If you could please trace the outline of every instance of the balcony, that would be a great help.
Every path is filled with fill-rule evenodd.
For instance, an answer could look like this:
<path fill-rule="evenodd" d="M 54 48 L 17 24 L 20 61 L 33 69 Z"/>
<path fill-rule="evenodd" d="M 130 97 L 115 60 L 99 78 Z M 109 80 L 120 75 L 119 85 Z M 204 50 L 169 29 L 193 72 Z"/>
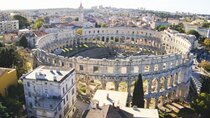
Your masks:
<path fill-rule="evenodd" d="M 35 107 L 33 108 L 38 109 L 42 109 L 51 111 L 55 111 L 56 109 L 62 101 L 62 98 L 59 96 L 53 96 L 49 97 L 41 97 L 36 100 L 35 101 Z"/>

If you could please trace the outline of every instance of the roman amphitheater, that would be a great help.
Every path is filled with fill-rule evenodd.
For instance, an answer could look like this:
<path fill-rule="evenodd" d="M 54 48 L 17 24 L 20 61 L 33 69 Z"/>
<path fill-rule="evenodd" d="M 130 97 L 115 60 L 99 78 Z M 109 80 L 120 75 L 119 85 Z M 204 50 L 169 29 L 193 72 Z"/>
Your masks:
<path fill-rule="evenodd" d="M 190 36 L 184 34 L 180 34 L 171 30 L 167 30 L 160 32 L 139 28 L 93 28 L 91 29 L 82 29 L 81 34 L 76 33 L 76 31 L 63 32 L 45 35 L 38 40 L 36 46 L 37 48 L 35 52 L 37 59 L 41 64 L 58 66 L 71 67 L 75 68 L 77 75 L 77 80 L 85 84 L 86 93 L 91 93 L 98 89 L 107 89 L 128 91 L 129 96 L 132 96 L 135 81 L 137 80 L 139 72 L 142 74 L 145 99 L 145 108 L 153 108 L 170 101 L 178 99 L 183 99 L 187 96 L 189 89 L 189 83 L 191 72 L 191 66 L 194 58 L 189 54 L 193 46 L 193 41 Z M 96 81 L 97 85 L 94 89 L 91 84 Z"/>

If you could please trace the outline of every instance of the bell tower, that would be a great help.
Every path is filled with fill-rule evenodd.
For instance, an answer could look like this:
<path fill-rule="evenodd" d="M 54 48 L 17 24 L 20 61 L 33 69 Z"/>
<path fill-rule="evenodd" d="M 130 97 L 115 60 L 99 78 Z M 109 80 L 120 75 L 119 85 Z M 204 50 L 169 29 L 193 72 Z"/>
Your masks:
<path fill-rule="evenodd" d="M 83 22 L 84 21 L 84 17 L 83 10 L 82 2 L 81 1 L 79 8 L 79 22 Z"/>

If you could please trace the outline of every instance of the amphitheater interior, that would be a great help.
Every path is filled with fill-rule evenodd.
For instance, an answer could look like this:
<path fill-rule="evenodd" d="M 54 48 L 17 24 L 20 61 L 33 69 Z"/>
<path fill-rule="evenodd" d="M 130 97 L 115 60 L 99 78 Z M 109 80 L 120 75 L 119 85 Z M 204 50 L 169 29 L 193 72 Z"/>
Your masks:
<path fill-rule="evenodd" d="M 168 102 L 179 99 L 185 99 L 188 94 L 192 61 L 193 57 L 189 54 L 192 47 L 192 42 L 187 35 L 181 35 L 171 30 L 160 32 L 139 28 L 93 28 L 91 29 L 82 29 L 82 35 L 77 34 L 75 30 L 45 35 L 39 39 L 36 45 L 36 49 L 35 54 L 39 63 L 52 66 L 63 66 L 67 68 L 75 68 L 78 86 L 78 90 L 84 94 L 92 95 L 97 89 L 102 89 L 122 91 L 127 91 L 131 99 L 135 82 L 140 74 L 142 75 L 145 101 L 145 108 L 154 108 Z"/>

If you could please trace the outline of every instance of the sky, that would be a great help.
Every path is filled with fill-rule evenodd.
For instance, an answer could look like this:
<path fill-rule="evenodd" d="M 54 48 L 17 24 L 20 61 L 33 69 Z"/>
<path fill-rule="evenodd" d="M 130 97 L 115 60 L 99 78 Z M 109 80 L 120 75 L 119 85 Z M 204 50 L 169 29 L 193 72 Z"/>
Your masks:
<path fill-rule="evenodd" d="M 91 6 L 97 6 L 101 5 L 106 6 L 110 6 L 120 8 L 144 8 L 147 10 L 155 10 L 162 11 L 177 12 L 175 11 L 183 12 L 187 12 L 205 14 L 210 14 L 210 0 L 0 0 L 0 10 L 22 9 L 31 9 L 50 8 L 78 8 L 81 1 L 82 1 L 83 7 L 86 8 L 91 8 Z"/>

